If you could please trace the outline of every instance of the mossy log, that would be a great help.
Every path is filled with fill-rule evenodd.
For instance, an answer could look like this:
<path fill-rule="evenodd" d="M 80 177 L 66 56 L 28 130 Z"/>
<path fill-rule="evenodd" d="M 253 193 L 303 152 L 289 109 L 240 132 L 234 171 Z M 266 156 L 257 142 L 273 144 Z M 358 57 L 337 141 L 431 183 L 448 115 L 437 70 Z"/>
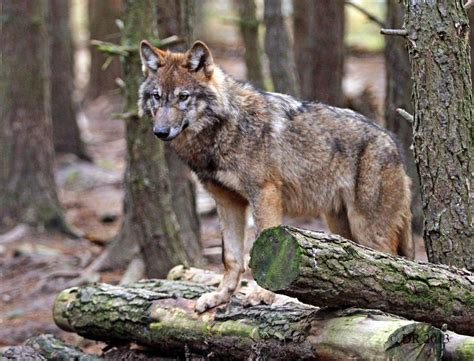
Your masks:
<path fill-rule="evenodd" d="M 96 361 L 102 359 L 98 357 L 99 356 L 86 354 L 75 347 L 66 343 L 60 339 L 50 334 L 42 334 L 42 335 L 31 337 L 23 344 L 27 347 L 30 347 L 47 360 L 67 360 L 90 361 Z"/>
<path fill-rule="evenodd" d="M 285 226 L 279 226 L 262 232 L 253 246 L 250 264 L 254 278 L 260 286 L 272 291 L 294 297 L 308 304 L 341 308 L 351 307 L 374 308 L 411 319 L 427 322 L 439 327 L 445 324 L 455 332 L 474 336 L 474 274 L 465 270 L 439 265 L 416 262 L 369 249 L 338 236 L 320 232 L 307 231 Z"/>
<path fill-rule="evenodd" d="M 0 360 L 53 360 L 57 361 L 66 360 L 89 361 L 97 361 L 103 359 L 96 355 L 92 355 L 84 353 L 74 346 L 68 344 L 54 336 L 49 334 L 43 334 L 29 338 L 25 341 L 24 345 L 11 347 L 0 354 Z"/>
<path fill-rule="evenodd" d="M 466 336 L 457 334 L 449 331 L 445 333 L 444 340 L 445 349 L 443 355 L 443 360 L 448 361 L 453 361 L 474 360 L 474 337 Z"/>
<path fill-rule="evenodd" d="M 122 287 L 100 284 L 67 289 L 60 294 L 55 301 L 53 315 L 58 326 L 67 331 L 75 332 L 87 338 L 104 341 L 112 344 L 135 343 L 151 348 L 164 356 L 181 356 L 192 353 L 218 359 L 268 358 L 273 359 L 313 359 L 338 360 L 352 357 L 356 359 L 405 359 L 432 360 L 441 358 L 443 333 L 430 325 L 398 318 L 378 311 L 353 309 L 338 311 L 321 310 L 316 307 L 304 304 L 284 296 L 278 296 L 274 305 L 263 305 L 246 308 L 241 307 L 241 294 L 236 295 L 229 304 L 200 314 L 194 312 L 195 299 L 205 292 L 212 291 L 213 287 L 183 281 L 149 280 Z"/>

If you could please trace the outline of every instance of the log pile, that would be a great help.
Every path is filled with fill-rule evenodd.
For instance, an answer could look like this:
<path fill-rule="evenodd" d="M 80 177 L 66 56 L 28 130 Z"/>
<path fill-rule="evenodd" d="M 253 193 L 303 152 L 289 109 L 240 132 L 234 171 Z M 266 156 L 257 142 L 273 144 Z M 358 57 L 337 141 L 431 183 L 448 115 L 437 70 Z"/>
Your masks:
<path fill-rule="evenodd" d="M 467 271 L 449 267 L 415 262 L 371 250 L 337 236 L 282 226 L 263 231 L 252 249 L 251 268 L 257 283 L 266 288 L 279 293 L 274 304 L 243 308 L 244 298 L 257 284 L 253 281 L 243 280 L 239 291 L 229 303 L 200 314 L 194 312 L 196 298 L 214 289 L 222 277 L 212 272 L 179 266 L 171 270 L 167 280 L 146 280 L 122 286 L 95 284 L 65 289 L 55 300 L 53 312 L 55 322 L 61 328 L 88 338 L 105 342 L 113 348 L 102 355 L 80 355 L 81 351 L 47 336 L 27 342 L 25 346 L 9 349 L 4 356 L 38 353 L 38 359 L 56 359 L 50 355 L 61 353 L 84 360 L 109 359 L 158 359 L 165 356 L 185 358 L 234 359 L 322 359 L 326 360 L 359 359 L 474 360 L 474 326 L 474 277 Z M 466 335 L 446 331 L 446 327 Z"/>

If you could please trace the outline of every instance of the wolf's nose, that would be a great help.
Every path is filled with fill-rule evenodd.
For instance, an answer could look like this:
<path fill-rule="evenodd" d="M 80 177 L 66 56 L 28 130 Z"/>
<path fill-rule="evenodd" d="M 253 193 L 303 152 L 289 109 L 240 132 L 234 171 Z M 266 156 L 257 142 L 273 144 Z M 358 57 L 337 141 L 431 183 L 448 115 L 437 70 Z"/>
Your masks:
<path fill-rule="evenodd" d="M 153 131 L 156 137 L 160 139 L 164 139 L 168 137 L 170 133 L 170 128 L 168 127 L 155 127 L 154 126 Z"/>

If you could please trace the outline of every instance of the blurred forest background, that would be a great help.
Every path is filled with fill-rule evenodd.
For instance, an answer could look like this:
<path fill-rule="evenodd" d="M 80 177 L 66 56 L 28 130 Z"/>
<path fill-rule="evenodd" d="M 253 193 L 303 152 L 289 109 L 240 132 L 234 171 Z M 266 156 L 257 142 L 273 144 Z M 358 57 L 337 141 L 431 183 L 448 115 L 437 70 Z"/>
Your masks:
<path fill-rule="evenodd" d="M 1 37 L 2 53 L 15 52 L 17 60 L 8 62 L 2 57 L 2 92 L 9 83 L 10 96 L 36 111 L 18 116 L 25 118 L 19 129 L 11 128 L 16 102 L 2 104 L 1 140 L 8 137 L 8 132 L 19 132 L 15 142 L 15 182 L 5 176 L 4 170 L 9 167 L 6 144 L 0 146 L 1 177 L 0 234 L 0 347 L 17 344 L 38 333 L 60 333 L 51 318 L 51 305 L 58 291 L 72 285 L 99 280 L 110 283 L 127 282 L 144 276 L 161 277 L 177 263 L 204 265 L 217 270 L 221 265 L 221 245 L 219 225 L 213 202 L 173 152 L 154 139 L 148 121 L 139 122 L 136 113 L 136 87 L 141 71 L 137 55 L 138 43 L 141 38 L 162 42 L 163 48 L 182 51 L 198 38 L 209 45 L 217 64 L 237 79 L 245 79 L 260 87 L 356 110 L 396 133 L 406 150 L 409 173 L 414 179 L 413 193 L 414 231 L 421 235 L 422 224 L 417 177 L 410 148 L 412 133 L 411 124 L 396 114 L 395 109 L 400 107 L 412 112 L 410 70 L 404 39 L 380 36 L 380 27 L 395 28 L 402 26 L 403 12 L 397 0 L 314 1 L 310 0 L 193 0 L 161 1 L 81 0 L 19 1 L 13 6 L 6 0 L 0 0 L 3 20 L 8 11 L 17 12 L 14 25 L 3 25 Z M 322 221 L 311 219 L 290 219 L 287 223 L 313 229 L 325 229 Z M 63 339 L 93 349 L 96 344 L 73 335 L 66 335 Z M 417 259 L 426 259 L 422 239 L 418 236 Z M 250 219 L 248 238 L 253 237 Z M 31 78 L 19 83 L 25 73 Z M 471 28 L 474 15 L 471 10 Z"/>

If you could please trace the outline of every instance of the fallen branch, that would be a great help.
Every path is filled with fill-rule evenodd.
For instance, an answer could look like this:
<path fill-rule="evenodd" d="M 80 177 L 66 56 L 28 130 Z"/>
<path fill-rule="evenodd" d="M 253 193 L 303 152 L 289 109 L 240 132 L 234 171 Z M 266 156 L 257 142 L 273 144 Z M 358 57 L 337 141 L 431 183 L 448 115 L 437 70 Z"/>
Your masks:
<path fill-rule="evenodd" d="M 255 358 L 284 359 L 314 359 L 337 360 L 349 358 L 364 359 L 407 359 L 430 360 L 441 356 L 443 335 L 441 331 L 427 324 L 402 319 L 374 310 L 351 309 L 342 311 L 329 311 L 303 304 L 284 296 L 278 296 L 275 304 L 242 308 L 240 294 L 227 305 L 201 314 L 194 313 L 195 298 L 215 288 L 183 281 L 149 280 L 122 287 L 100 284 L 65 290 L 57 298 L 54 304 L 54 319 L 58 326 L 67 331 L 75 332 L 85 337 L 112 343 L 134 342 L 169 356 L 182 356 L 187 352 L 218 358 L 234 359 Z"/>
<path fill-rule="evenodd" d="M 297 298 L 303 302 L 319 306 L 326 306 L 342 308 L 349 307 L 375 308 L 415 320 L 428 322 L 440 328 L 444 324 L 454 331 L 474 336 L 474 276 L 470 271 L 434 264 L 420 263 L 374 251 L 338 236 L 320 232 L 313 232 L 285 226 L 280 226 L 263 231 L 252 248 L 250 265 L 254 277 L 259 285 L 269 290 Z"/>

